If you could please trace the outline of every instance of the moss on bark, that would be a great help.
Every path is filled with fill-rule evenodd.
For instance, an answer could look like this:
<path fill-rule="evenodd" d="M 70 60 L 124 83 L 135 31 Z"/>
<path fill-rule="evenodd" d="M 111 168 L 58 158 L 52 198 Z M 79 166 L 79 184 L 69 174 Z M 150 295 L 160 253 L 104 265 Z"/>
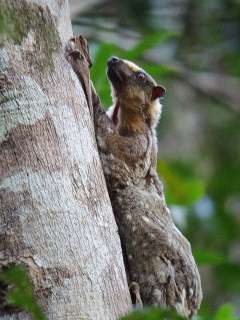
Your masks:
<path fill-rule="evenodd" d="M 41 59 L 41 66 L 52 64 L 52 53 L 60 47 L 60 40 L 55 21 L 48 7 L 43 8 L 43 7 L 33 3 L 29 3 L 25 0 L 9 1 L 0 0 L 0 47 L 6 44 L 6 42 L 10 41 L 19 46 L 31 30 L 34 34 L 35 40 L 33 44 L 33 50 Z"/>

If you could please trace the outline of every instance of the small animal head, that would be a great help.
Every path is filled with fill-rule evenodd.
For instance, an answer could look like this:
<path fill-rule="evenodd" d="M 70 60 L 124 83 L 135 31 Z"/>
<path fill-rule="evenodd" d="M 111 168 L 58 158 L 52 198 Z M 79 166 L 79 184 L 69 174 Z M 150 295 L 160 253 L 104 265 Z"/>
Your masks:
<path fill-rule="evenodd" d="M 135 64 L 127 60 L 120 59 L 116 57 L 114 57 L 108 60 L 108 67 L 107 74 L 111 84 L 113 98 L 120 106 L 121 111 L 124 111 L 129 114 L 136 114 L 141 115 L 148 124 L 152 127 L 156 126 L 158 120 L 161 112 L 161 105 L 158 99 L 165 95 L 165 89 L 163 86 L 157 85 L 153 78 L 142 69 Z"/>

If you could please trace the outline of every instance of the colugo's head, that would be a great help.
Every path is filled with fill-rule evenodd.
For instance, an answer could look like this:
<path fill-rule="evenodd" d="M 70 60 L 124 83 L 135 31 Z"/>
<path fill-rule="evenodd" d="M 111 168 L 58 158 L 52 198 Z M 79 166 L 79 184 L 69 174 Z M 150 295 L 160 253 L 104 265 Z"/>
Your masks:
<path fill-rule="evenodd" d="M 165 95 L 165 89 L 163 86 L 157 85 L 153 78 L 149 75 L 142 69 L 135 64 L 129 61 L 117 58 L 118 57 L 113 57 L 108 60 L 108 67 L 107 74 L 112 86 L 113 98 L 118 100 L 120 104 L 120 109 L 127 108 L 126 112 L 133 112 L 140 113 L 144 114 L 149 117 L 149 123 L 150 121 L 152 126 L 158 119 L 161 112 L 161 106 L 158 99 Z"/>

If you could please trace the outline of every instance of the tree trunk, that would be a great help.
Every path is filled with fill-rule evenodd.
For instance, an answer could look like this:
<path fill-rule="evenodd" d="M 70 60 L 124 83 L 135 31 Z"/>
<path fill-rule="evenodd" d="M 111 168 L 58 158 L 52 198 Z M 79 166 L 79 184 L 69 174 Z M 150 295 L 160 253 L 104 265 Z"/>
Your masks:
<path fill-rule="evenodd" d="M 0 266 L 22 263 L 26 265 L 38 299 L 49 319 L 116 319 L 130 309 L 130 301 L 118 233 L 108 195 L 95 141 L 93 126 L 83 91 L 71 67 L 64 57 L 64 49 L 66 42 L 72 34 L 67 2 L 63 0 L 39 1 L 15 0 L 0 0 L 0 24 L 2 29 L 0 52 L 0 172 L 1 177 L 0 192 Z M 17 312 L 9 315 L 0 310 L 0 319 L 30 319 L 26 312 Z"/>

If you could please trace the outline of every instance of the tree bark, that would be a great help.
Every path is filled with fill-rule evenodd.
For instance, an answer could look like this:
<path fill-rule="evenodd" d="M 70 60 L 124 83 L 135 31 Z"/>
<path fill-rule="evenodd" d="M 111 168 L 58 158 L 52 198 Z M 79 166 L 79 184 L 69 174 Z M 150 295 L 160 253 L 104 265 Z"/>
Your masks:
<path fill-rule="evenodd" d="M 83 91 L 71 67 L 64 57 L 65 44 L 72 34 L 67 2 L 63 0 L 28 0 L 0 0 L 0 20 L 3 30 L 0 49 L 0 174 L 1 178 L 0 191 L 0 267 L 22 263 L 27 267 L 36 295 L 46 314 L 48 319 L 116 319 L 129 310 L 131 305 L 122 256 L 120 242 L 96 146 L 93 126 Z M 8 314 L 0 309 L 0 319 L 31 319 L 24 311 Z"/>

